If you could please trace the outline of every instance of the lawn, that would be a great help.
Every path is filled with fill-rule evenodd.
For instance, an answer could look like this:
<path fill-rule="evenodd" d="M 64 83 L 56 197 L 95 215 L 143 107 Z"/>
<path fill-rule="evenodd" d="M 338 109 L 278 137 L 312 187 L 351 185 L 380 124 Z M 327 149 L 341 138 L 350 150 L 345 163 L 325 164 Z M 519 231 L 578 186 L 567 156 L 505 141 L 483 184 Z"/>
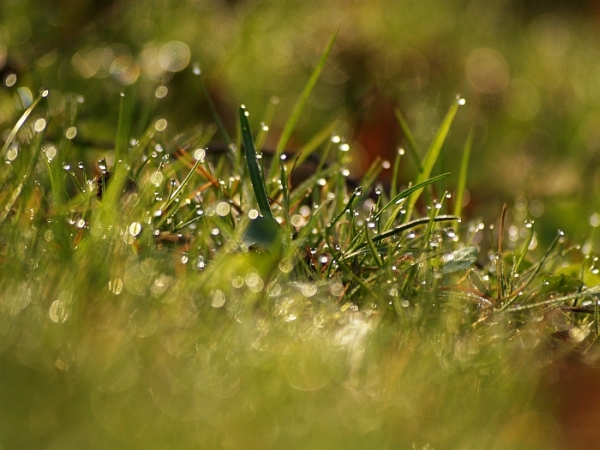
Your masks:
<path fill-rule="evenodd" d="M 484 1 L 326 2 L 113 1 L 101 6 L 57 1 L 40 7 L 28 1 L 5 2 L 1 24 L 0 165 L 0 446 L 7 449 L 71 448 L 342 449 L 597 449 L 594 429 L 600 419 L 598 381 L 599 285 L 596 161 L 597 81 L 588 71 L 598 63 L 593 5 L 532 7 L 506 1 L 491 7 Z"/>

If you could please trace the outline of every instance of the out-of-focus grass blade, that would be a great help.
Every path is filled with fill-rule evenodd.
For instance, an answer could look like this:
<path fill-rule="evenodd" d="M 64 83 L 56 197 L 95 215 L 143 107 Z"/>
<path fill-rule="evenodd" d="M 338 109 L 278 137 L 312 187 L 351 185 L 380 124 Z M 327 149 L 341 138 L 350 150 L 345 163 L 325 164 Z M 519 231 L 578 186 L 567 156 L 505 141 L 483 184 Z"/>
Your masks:
<path fill-rule="evenodd" d="M 26 109 L 12 129 L 0 151 L 0 156 L 4 155 L 13 141 L 16 135 L 33 111 L 42 98 L 44 98 L 48 96 L 49 91 L 44 89 L 40 93 L 32 102 Z"/>
<path fill-rule="evenodd" d="M 284 151 L 302 111 L 309 97 L 312 92 L 329 56 L 336 38 L 338 30 L 336 29 L 329 41 L 326 48 L 305 87 L 293 110 L 291 115 L 285 125 L 281 136 L 275 151 L 275 154 L 271 164 L 269 174 L 274 173 L 277 163 L 281 154 Z"/>
<path fill-rule="evenodd" d="M 308 142 L 298 151 L 297 156 L 294 160 L 287 163 L 289 170 L 293 165 L 297 166 L 304 162 L 318 147 L 330 137 L 332 132 L 338 125 L 340 121 L 336 120 L 326 126 L 321 130 Z"/>
<path fill-rule="evenodd" d="M 474 135 L 474 130 L 472 129 L 469 133 L 463 152 L 460 169 L 459 180 L 455 197 L 454 209 L 453 212 L 455 216 L 462 217 L 462 208 L 468 172 L 468 168 Z M 458 220 L 454 225 L 455 229 L 458 228 Z"/>
<path fill-rule="evenodd" d="M 256 151 L 247 116 L 247 112 L 245 106 L 241 106 L 239 110 L 240 124 L 245 156 L 250 177 L 256 199 L 262 216 L 273 221 L 274 221 L 267 194 L 264 178 L 259 166 L 257 158 Z M 279 160 L 278 156 L 275 160 Z"/>
<path fill-rule="evenodd" d="M 423 161 L 421 170 L 415 183 L 418 184 L 428 179 L 437 160 L 454 118 L 458 110 L 458 107 L 464 104 L 464 100 L 462 98 L 458 98 L 451 106 L 438 131 L 428 150 L 426 155 Z M 408 200 L 406 220 L 410 220 L 414 206 L 416 203 L 422 191 L 421 189 L 412 193 Z"/>
<path fill-rule="evenodd" d="M 422 170 L 422 164 L 414 137 L 406 120 L 400 109 L 396 109 L 395 113 L 398 121 L 402 130 L 408 146 L 408 149 L 412 156 L 419 172 Z"/>
<path fill-rule="evenodd" d="M 218 113 L 208 90 L 201 74 L 200 66 L 194 66 L 193 72 L 198 75 L 200 87 L 203 94 L 208 103 L 211 114 L 225 142 L 228 146 L 232 144 L 232 141 Z"/>
<path fill-rule="evenodd" d="M 255 140 L 255 148 L 262 149 L 266 140 L 271 123 L 275 115 L 275 112 L 279 103 L 279 97 L 272 97 L 269 102 L 269 104 L 265 116 Z"/>

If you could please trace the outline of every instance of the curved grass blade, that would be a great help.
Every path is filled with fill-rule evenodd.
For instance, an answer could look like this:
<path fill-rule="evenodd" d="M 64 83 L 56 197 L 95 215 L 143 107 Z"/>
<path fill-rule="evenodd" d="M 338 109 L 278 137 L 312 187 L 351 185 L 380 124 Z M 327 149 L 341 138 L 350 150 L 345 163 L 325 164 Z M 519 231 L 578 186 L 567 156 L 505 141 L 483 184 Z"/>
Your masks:
<path fill-rule="evenodd" d="M 40 93 L 32 102 L 27 108 L 14 126 L 5 142 L 0 151 L 0 156 L 4 155 L 12 143 L 18 132 L 26 121 L 42 98 L 47 97 L 49 92 L 44 89 Z"/>
<path fill-rule="evenodd" d="M 382 240 L 400 233 L 420 225 L 426 225 L 432 222 L 441 222 L 448 221 L 457 220 L 457 217 L 452 215 L 442 215 L 432 218 L 426 217 L 417 219 L 403 224 L 397 227 L 372 238 L 373 242 L 378 242 Z"/>
<path fill-rule="evenodd" d="M 312 92 L 329 56 L 336 38 L 338 30 L 336 29 L 329 41 L 326 48 L 313 72 L 310 77 L 300 97 L 295 105 L 291 115 L 285 125 L 274 154 L 269 173 L 274 173 L 278 159 L 285 149 L 302 111 L 309 97 Z"/>
<path fill-rule="evenodd" d="M 391 207 L 395 205 L 403 199 L 408 197 L 413 193 L 421 189 L 426 186 L 446 177 L 450 175 L 450 173 L 444 173 L 423 181 L 412 186 L 406 189 L 395 196 L 372 217 L 375 219 L 379 218 L 384 211 Z"/>
<path fill-rule="evenodd" d="M 415 183 L 418 184 L 428 179 L 439 156 L 441 149 L 448 134 L 451 125 L 458 110 L 458 107 L 464 104 L 464 100 L 461 97 L 452 104 L 437 133 L 429 148 L 423 161 L 421 170 Z M 418 190 L 411 194 L 408 200 L 406 219 L 408 221 L 412 215 L 412 211 L 422 191 Z"/>
<path fill-rule="evenodd" d="M 249 173 L 255 196 L 257 202 L 262 216 L 273 221 L 274 219 L 270 206 L 263 175 L 260 169 L 257 158 L 256 151 L 247 116 L 246 108 L 242 105 L 239 110 L 240 123 L 245 155 Z M 277 156 L 273 161 L 280 160 Z"/>

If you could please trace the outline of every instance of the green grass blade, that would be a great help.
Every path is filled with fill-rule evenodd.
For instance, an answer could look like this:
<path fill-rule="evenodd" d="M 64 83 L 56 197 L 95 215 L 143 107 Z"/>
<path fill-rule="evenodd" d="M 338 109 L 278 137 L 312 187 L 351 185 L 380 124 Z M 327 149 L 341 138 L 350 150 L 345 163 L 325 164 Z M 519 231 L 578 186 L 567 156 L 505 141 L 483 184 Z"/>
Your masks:
<path fill-rule="evenodd" d="M 403 199 L 409 197 L 413 193 L 426 186 L 444 178 L 450 175 L 450 173 L 444 173 L 423 181 L 408 188 L 396 195 L 374 215 L 373 219 L 378 219 L 384 211 L 393 206 L 397 204 Z"/>
<path fill-rule="evenodd" d="M 464 100 L 460 98 L 453 102 L 437 133 L 428 150 L 423 162 L 422 167 L 415 184 L 420 183 L 428 179 L 439 156 L 441 149 L 450 129 L 452 123 L 460 105 L 464 104 Z M 408 200 L 406 220 L 410 220 L 414 206 L 416 203 L 422 191 L 421 189 L 412 193 Z"/>
<path fill-rule="evenodd" d="M 456 220 L 457 218 L 451 215 L 442 215 L 432 218 L 426 217 L 417 219 L 403 224 L 393 229 L 383 233 L 377 236 L 373 237 L 373 242 L 378 242 L 382 240 L 413 228 L 420 225 L 426 225 L 432 222 L 440 222 Z"/>
<path fill-rule="evenodd" d="M 262 216 L 274 221 L 267 194 L 264 178 L 259 166 L 257 158 L 256 151 L 247 116 L 247 112 L 245 106 L 241 106 L 239 110 L 239 114 L 241 131 L 244 148 L 249 174 L 258 206 Z M 280 160 L 277 156 L 273 161 Z"/>
<path fill-rule="evenodd" d="M 276 97 L 272 97 L 269 102 L 269 104 L 265 116 L 255 140 L 255 148 L 259 149 L 263 149 L 265 142 L 267 138 L 271 123 L 275 115 L 275 112 L 279 103 L 279 99 Z"/>
<path fill-rule="evenodd" d="M 403 133 L 407 143 L 409 152 L 413 158 L 419 172 L 422 170 L 422 162 L 418 151 L 416 142 L 408 124 L 405 118 L 400 109 L 396 109 L 395 113 L 398 121 Z"/>
<path fill-rule="evenodd" d="M 201 75 L 200 67 L 196 66 L 194 68 L 194 73 L 198 75 L 200 87 L 203 94 L 208 103 L 209 108 L 217 126 L 225 142 L 228 146 L 232 144 L 232 140 L 229 135 L 217 111 L 213 101 Z"/>
<path fill-rule="evenodd" d="M 339 125 L 339 121 L 335 120 L 326 126 L 321 130 L 308 142 L 297 152 L 298 157 L 288 163 L 288 169 L 295 165 L 297 166 L 304 162 L 317 148 L 330 137 L 333 131 Z"/>
<path fill-rule="evenodd" d="M 464 197 L 464 193 L 466 189 L 466 184 L 468 172 L 468 168 L 474 135 L 474 130 L 472 129 L 469 134 L 464 148 L 461 163 L 459 177 L 459 181 L 456 193 L 453 213 L 455 216 L 462 217 L 462 208 Z M 454 226 L 457 230 L 459 222 L 457 221 Z"/>
<path fill-rule="evenodd" d="M 12 129 L 0 151 L 0 156 L 4 155 L 13 141 L 16 136 L 18 132 L 26 121 L 42 98 L 48 97 L 48 90 L 42 90 L 39 94 L 26 109 Z"/>
<path fill-rule="evenodd" d="M 338 31 L 336 29 L 330 39 L 319 61 L 307 83 L 293 110 L 291 115 L 285 125 L 278 143 L 269 173 L 274 173 L 278 159 L 285 149 L 298 120 L 302 111 L 316 84 L 324 68 L 326 62 L 333 47 Z"/>

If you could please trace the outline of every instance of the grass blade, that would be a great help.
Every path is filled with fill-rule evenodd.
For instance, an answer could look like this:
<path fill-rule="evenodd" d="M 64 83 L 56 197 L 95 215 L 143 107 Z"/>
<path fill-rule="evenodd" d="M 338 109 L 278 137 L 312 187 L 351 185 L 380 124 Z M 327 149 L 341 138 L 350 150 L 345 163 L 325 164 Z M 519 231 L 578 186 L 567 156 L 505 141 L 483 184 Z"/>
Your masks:
<path fill-rule="evenodd" d="M 422 170 L 422 164 L 414 137 L 406 120 L 400 109 L 396 109 L 395 113 L 398 121 L 403 133 L 407 143 L 409 151 L 414 160 L 416 165 L 419 172 Z"/>
<path fill-rule="evenodd" d="M 247 116 L 247 112 L 245 106 L 241 106 L 239 110 L 240 124 L 244 148 L 249 174 L 258 206 L 262 216 L 274 221 L 267 194 L 264 178 L 259 166 L 257 158 L 256 151 Z M 278 155 L 273 161 L 279 160 Z"/>
<path fill-rule="evenodd" d="M 0 151 L 0 156 L 4 155 L 13 141 L 16 135 L 33 111 L 42 98 L 48 97 L 48 90 L 42 90 L 38 96 L 34 99 L 21 116 L 11 131 Z"/>
<path fill-rule="evenodd" d="M 217 111 L 213 101 L 201 75 L 200 67 L 196 66 L 193 69 L 195 74 L 197 74 L 199 78 L 199 82 L 202 93 L 207 101 L 209 108 L 217 126 L 225 142 L 228 146 L 232 144 L 232 141 Z"/>
<path fill-rule="evenodd" d="M 295 105 L 291 115 L 285 125 L 275 151 L 274 157 L 272 161 L 269 173 L 274 173 L 278 159 L 285 149 L 301 113 L 317 82 L 333 47 L 338 31 L 337 29 L 333 34 L 328 43 L 327 46 L 306 85 L 300 97 Z"/>
<path fill-rule="evenodd" d="M 456 220 L 457 218 L 451 215 L 443 215 L 436 217 L 432 218 L 426 217 L 417 219 L 403 224 L 395 228 L 372 238 L 373 242 L 378 242 L 382 240 L 400 233 L 420 225 L 426 225 L 432 222 L 439 222 Z"/>
<path fill-rule="evenodd" d="M 382 213 L 390 207 L 395 205 L 403 199 L 409 197 L 410 195 L 426 186 L 446 177 L 451 173 L 444 173 L 423 181 L 412 186 L 406 189 L 392 198 L 389 202 L 380 209 L 373 217 L 375 219 L 379 218 Z"/>
<path fill-rule="evenodd" d="M 423 161 L 422 167 L 415 184 L 418 184 L 428 179 L 439 156 L 442 147 L 454 118 L 458 110 L 458 107 L 464 104 L 464 100 L 459 97 L 451 106 L 436 135 L 430 146 L 428 151 Z M 417 190 L 409 197 L 408 201 L 406 219 L 408 221 L 412 215 L 412 211 L 422 191 L 423 190 Z"/>
<path fill-rule="evenodd" d="M 308 142 L 297 152 L 297 156 L 292 162 L 288 163 L 288 169 L 295 165 L 297 166 L 304 162 L 317 148 L 330 137 L 333 131 L 339 125 L 339 121 L 335 120 L 326 126 L 321 130 Z"/>
<path fill-rule="evenodd" d="M 458 185 L 455 198 L 454 208 L 453 212 L 455 216 L 462 217 L 462 208 L 466 186 L 468 167 L 474 136 L 474 130 L 472 129 L 469 134 L 464 148 L 461 162 Z M 458 220 L 454 226 L 456 230 L 458 227 Z"/>

